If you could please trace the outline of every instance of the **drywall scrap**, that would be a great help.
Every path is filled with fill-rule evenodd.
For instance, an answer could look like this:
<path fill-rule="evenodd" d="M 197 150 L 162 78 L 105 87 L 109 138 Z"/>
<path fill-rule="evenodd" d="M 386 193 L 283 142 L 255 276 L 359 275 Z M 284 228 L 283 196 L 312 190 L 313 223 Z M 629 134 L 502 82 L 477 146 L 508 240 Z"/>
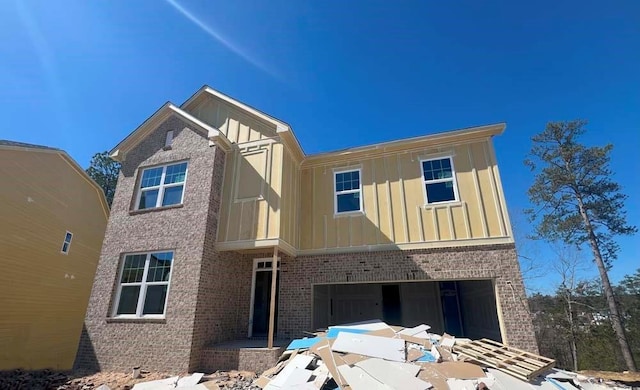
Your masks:
<path fill-rule="evenodd" d="M 392 389 L 439 390 L 462 389 L 570 389 L 579 388 L 581 379 L 577 374 L 553 369 L 554 360 L 512 348 L 491 340 L 476 340 L 462 339 L 446 334 L 441 335 L 429 333 L 430 326 L 424 324 L 409 328 L 389 325 L 377 319 L 354 324 L 337 325 L 316 333 L 310 333 L 311 337 L 292 341 L 276 366 L 264 372 L 253 384 L 267 390 L 281 390 L 291 388 L 317 390 L 388 390 Z M 293 377 L 292 372 L 296 372 L 298 376 Z"/>

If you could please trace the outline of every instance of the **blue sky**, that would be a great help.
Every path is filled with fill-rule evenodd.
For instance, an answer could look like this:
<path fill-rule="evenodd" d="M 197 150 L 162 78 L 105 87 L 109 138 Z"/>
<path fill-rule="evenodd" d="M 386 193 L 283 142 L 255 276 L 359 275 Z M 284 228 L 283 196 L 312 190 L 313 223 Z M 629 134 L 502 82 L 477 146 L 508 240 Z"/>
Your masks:
<path fill-rule="evenodd" d="M 520 233 L 530 229 L 519 211 L 528 206 L 526 191 L 533 178 L 521 162 L 530 148 L 530 137 L 544 128 L 546 121 L 582 118 L 590 120 L 587 144 L 614 143 L 612 167 L 628 198 L 627 207 L 629 221 L 640 221 L 640 188 L 637 177 L 640 136 L 640 1 L 549 1 L 527 2 L 501 1 L 385 1 L 196 1 L 192 0 L 86 1 L 4 1 L 0 18 L 0 113 L 3 119 L 0 137 L 61 147 L 85 167 L 95 152 L 110 149 L 167 100 L 180 104 L 205 83 L 291 124 L 307 154 L 494 122 L 507 121 L 507 132 L 495 140 L 507 202 Z M 638 236 L 620 239 L 621 250 L 611 274 L 614 281 L 640 267 Z M 543 245 L 526 243 L 526 251 L 547 267 L 553 256 Z M 549 290 L 557 279 L 551 274 L 531 281 L 531 287 Z M 585 275 L 596 275 L 592 265 Z"/>

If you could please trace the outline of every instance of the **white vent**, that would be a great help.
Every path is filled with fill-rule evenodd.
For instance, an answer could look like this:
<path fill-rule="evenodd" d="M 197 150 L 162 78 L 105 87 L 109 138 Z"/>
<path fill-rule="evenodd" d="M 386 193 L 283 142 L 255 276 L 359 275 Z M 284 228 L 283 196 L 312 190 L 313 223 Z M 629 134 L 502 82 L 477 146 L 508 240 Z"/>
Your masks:
<path fill-rule="evenodd" d="M 174 132 L 171 130 L 166 133 L 165 146 L 163 147 L 168 148 L 170 148 L 172 144 Z"/>

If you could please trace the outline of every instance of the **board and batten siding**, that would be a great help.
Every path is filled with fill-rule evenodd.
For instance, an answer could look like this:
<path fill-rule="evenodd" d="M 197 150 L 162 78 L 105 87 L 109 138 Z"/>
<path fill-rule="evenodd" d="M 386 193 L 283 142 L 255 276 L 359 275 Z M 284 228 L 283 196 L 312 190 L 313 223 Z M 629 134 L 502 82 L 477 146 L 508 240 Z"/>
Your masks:
<path fill-rule="evenodd" d="M 363 157 L 340 163 L 316 163 L 311 166 L 301 168 L 300 251 L 384 245 L 438 242 L 469 240 L 479 240 L 510 237 L 511 233 L 492 144 L 487 140 L 482 140 L 440 148 L 405 151 L 396 151 L 379 156 Z M 442 157 L 452 155 L 459 197 L 458 201 L 439 204 L 426 204 L 421 159 Z M 346 216 L 334 215 L 334 169 L 361 168 L 362 190 L 364 213 Z"/>
<path fill-rule="evenodd" d="M 99 192 L 66 158 L 57 153 L 0 149 L 0 176 L 3 180 L 0 189 L 0 261 L 3 267 L 0 276 L 0 305 L 2 312 L 0 319 L 0 371 L 19 368 L 33 370 L 48 368 L 63 370 L 71 370 L 76 353 L 106 227 L 108 212 Z M 61 249 L 67 230 L 73 234 L 68 254 L 62 254 Z"/>
<path fill-rule="evenodd" d="M 252 242 L 260 240 L 280 239 L 292 246 L 296 247 L 298 233 L 297 222 L 299 206 L 299 165 L 277 136 L 275 126 L 245 112 L 217 98 L 206 96 L 189 104 L 188 112 L 221 131 L 235 147 L 226 157 L 222 207 L 217 242 L 246 242 L 248 247 L 252 247 Z"/>
<path fill-rule="evenodd" d="M 227 154 L 225 168 L 222 204 L 222 209 L 218 231 L 218 242 L 243 241 L 250 241 L 279 238 L 281 229 L 280 220 L 282 196 L 281 192 L 282 182 L 282 163 L 283 145 L 275 142 L 266 142 L 254 146 L 244 147 Z"/>
<path fill-rule="evenodd" d="M 219 99 L 209 96 L 204 96 L 190 103 L 186 110 L 188 112 L 209 125 L 221 131 L 231 143 L 239 144 L 271 138 L 276 136 L 276 129 L 274 125 L 265 122 Z"/>

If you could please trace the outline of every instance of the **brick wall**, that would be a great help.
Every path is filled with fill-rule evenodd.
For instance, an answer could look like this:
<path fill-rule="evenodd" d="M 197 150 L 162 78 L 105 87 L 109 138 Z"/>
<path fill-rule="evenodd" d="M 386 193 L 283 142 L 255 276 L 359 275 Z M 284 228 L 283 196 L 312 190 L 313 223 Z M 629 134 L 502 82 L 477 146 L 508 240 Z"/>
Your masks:
<path fill-rule="evenodd" d="M 286 348 L 284 347 L 270 349 L 264 348 L 240 348 L 226 349 L 208 348 L 203 350 L 201 364 L 198 370 L 202 372 L 213 372 L 217 370 L 245 370 L 255 372 L 259 374 L 268 369 L 276 365 L 280 357 Z"/>
<path fill-rule="evenodd" d="M 525 295 L 523 283 L 513 243 L 504 245 L 427 249 L 421 250 L 369 252 L 312 256 L 301 256 L 294 259 L 286 257 L 282 258 L 279 321 L 278 333 L 281 338 L 296 338 L 302 336 L 302 332 L 312 330 L 312 290 L 314 284 L 325 283 L 437 280 L 494 279 L 495 283 L 505 330 L 503 337 L 509 345 L 537 353 L 537 345 Z"/>
<path fill-rule="evenodd" d="M 148 369 L 172 372 L 184 372 L 190 369 L 195 321 L 203 321 L 197 302 L 198 294 L 208 290 L 199 286 L 206 280 L 202 273 L 211 274 L 210 270 L 203 266 L 203 256 L 210 262 L 212 254 L 202 252 L 206 242 L 211 240 L 205 236 L 215 229 L 212 222 L 216 217 L 218 195 L 212 195 L 213 183 L 219 186 L 220 174 L 213 165 L 225 157 L 210 145 L 205 135 L 190 129 L 187 124 L 175 117 L 170 117 L 142 142 L 127 154 L 121 170 L 86 316 L 85 325 L 76 360 L 76 367 L 109 370 L 127 370 L 136 364 Z M 174 259 L 165 320 L 117 320 L 111 318 L 117 276 L 124 254 L 132 252 L 174 250 Z M 137 182 L 142 167 L 173 162 L 188 159 L 188 174 L 186 180 L 183 207 L 133 212 Z M 162 150 L 168 130 L 175 131 L 171 150 Z M 198 343 L 200 343 L 200 326 L 196 326 Z"/>

